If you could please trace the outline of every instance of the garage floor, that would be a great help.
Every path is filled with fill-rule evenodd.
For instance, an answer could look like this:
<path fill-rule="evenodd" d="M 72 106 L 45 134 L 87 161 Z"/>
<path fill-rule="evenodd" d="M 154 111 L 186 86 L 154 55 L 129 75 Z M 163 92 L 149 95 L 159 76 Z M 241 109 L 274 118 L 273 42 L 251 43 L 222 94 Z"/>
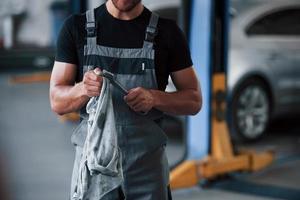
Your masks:
<path fill-rule="evenodd" d="M 70 142 L 70 135 L 76 124 L 70 123 L 60 123 L 55 115 L 51 111 L 49 106 L 48 91 L 49 86 L 45 83 L 23 84 L 9 84 L 9 74 L 0 74 L 0 89 L 1 93 L 0 106 L 0 164 L 2 173 L 4 176 L 13 200 L 57 200 L 68 199 L 71 174 L 74 156 L 73 147 Z M 288 129 L 279 131 L 280 133 L 273 129 L 269 131 L 275 134 L 270 134 L 261 141 L 246 147 L 259 149 L 270 148 L 276 148 L 278 159 L 274 164 L 265 170 L 254 174 L 233 174 L 228 178 L 211 183 L 207 183 L 202 187 L 196 187 L 189 189 L 173 191 L 173 199 L 177 200 L 200 199 L 214 200 L 215 199 L 226 199 L 230 200 L 239 199 L 252 200 L 275 199 L 300 199 L 300 174 L 298 170 L 300 166 L 300 129 L 299 125 L 288 122 Z M 168 154 L 170 163 L 177 159 L 178 151 L 182 151 L 182 147 L 171 140 L 168 149 Z"/>

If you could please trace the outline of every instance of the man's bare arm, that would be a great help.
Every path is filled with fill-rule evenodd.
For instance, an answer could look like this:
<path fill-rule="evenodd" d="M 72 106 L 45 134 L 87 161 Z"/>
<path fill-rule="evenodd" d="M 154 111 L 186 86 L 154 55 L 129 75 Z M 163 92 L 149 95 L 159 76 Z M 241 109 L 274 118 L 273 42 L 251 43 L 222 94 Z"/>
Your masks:
<path fill-rule="evenodd" d="M 85 74 L 82 82 L 75 84 L 76 70 L 76 65 L 72 64 L 59 62 L 55 62 L 52 72 L 50 82 L 50 97 L 51 109 L 56 113 L 60 115 L 72 112 L 77 111 L 86 104 L 90 97 L 94 96 L 98 96 L 100 94 L 100 90 L 102 83 L 102 78 L 93 73 L 92 71 Z"/>
<path fill-rule="evenodd" d="M 193 68 L 194 67 L 190 67 L 173 73 L 172 72 L 171 77 L 178 91 L 169 93 L 157 90 L 147 90 L 143 88 L 135 88 L 129 91 L 129 94 L 125 98 L 125 100 L 132 109 L 138 112 L 141 111 L 148 112 L 151 108 L 155 108 L 164 112 L 172 114 L 181 115 L 193 115 L 197 114 L 200 110 L 202 106 L 202 97 L 201 92 L 200 85 L 197 79 L 196 74 Z"/>
<path fill-rule="evenodd" d="M 162 111 L 173 114 L 182 115 L 193 115 L 197 114 L 200 110 L 202 106 L 202 98 L 200 84 L 197 79 L 194 69 L 192 67 L 185 69 L 172 73 L 171 77 L 174 84 L 178 91 L 169 93 L 156 90 L 153 91 L 154 97 L 154 107 Z"/>

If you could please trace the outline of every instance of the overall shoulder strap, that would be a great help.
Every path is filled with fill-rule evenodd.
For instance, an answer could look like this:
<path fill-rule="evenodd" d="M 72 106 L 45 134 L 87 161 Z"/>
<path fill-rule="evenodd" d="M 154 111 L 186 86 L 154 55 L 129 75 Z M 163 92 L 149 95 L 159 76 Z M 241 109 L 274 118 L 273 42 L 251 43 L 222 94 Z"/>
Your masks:
<path fill-rule="evenodd" d="M 93 8 L 92 10 L 88 10 L 86 13 L 86 24 L 85 28 L 87 32 L 87 45 L 97 45 L 97 26 L 95 18 L 95 12 Z"/>
<path fill-rule="evenodd" d="M 150 20 L 146 30 L 145 38 L 143 48 L 153 48 L 153 45 L 155 37 L 157 34 L 157 26 L 159 18 L 158 14 L 152 12 Z"/>

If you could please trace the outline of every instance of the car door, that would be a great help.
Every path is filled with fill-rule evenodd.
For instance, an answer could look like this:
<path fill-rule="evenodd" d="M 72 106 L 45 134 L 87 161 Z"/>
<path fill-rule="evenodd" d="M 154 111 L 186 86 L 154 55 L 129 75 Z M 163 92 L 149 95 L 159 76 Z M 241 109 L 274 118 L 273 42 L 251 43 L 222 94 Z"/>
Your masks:
<path fill-rule="evenodd" d="M 265 57 L 263 62 L 269 67 L 270 73 L 274 73 L 274 82 L 279 104 L 289 110 L 293 110 L 296 105 L 298 107 L 300 100 L 300 20 L 300 5 L 286 7 L 274 8 L 268 12 L 268 14 L 256 19 L 246 30 L 247 35 L 254 40 L 262 53 Z"/>

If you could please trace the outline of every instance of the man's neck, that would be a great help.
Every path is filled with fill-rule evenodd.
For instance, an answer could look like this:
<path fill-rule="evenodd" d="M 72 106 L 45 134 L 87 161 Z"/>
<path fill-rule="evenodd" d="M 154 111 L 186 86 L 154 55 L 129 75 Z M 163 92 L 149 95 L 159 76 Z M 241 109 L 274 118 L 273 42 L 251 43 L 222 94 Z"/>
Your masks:
<path fill-rule="evenodd" d="M 109 13 L 114 17 L 121 20 L 131 20 L 139 16 L 143 11 L 144 7 L 142 3 L 140 3 L 137 5 L 131 10 L 127 12 L 124 12 L 117 9 L 114 5 L 111 0 L 109 0 L 106 2 L 106 6 Z"/>

